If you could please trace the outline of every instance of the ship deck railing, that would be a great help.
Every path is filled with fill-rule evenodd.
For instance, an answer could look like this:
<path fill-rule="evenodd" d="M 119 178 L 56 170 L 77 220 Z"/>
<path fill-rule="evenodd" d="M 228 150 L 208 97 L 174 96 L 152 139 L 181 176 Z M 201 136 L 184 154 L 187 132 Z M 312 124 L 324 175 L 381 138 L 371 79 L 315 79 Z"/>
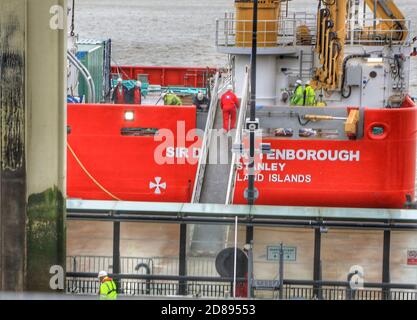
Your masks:
<path fill-rule="evenodd" d="M 316 15 L 304 13 L 293 13 L 292 15 L 274 20 L 258 20 L 258 52 L 274 47 L 314 46 L 316 42 L 317 26 Z M 367 18 L 359 20 L 353 19 L 346 20 L 346 37 L 345 41 L 347 45 L 380 46 L 409 44 L 412 38 L 411 20 L 405 19 L 380 19 Z M 226 18 L 216 19 L 216 28 L 215 43 L 217 48 L 229 48 L 233 47 L 242 48 L 251 48 L 252 44 L 252 20 L 236 20 L 233 15 L 227 15 Z M 398 27 L 390 29 L 385 26 L 395 25 Z"/>
<path fill-rule="evenodd" d="M 291 45 L 314 44 L 316 32 L 316 19 L 314 14 L 300 13 L 294 13 L 287 18 L 272 20 L 258 20 L 258 47 L 287 46 Z M 238 45 L 241 47 L 251 47 L 252 43 L 252 20 L 235 20 L 233 15 L 216 20 L 216 47 L 233 47 Z M 302 26 L 307 26 L 309 33 L 297 38 L 297 30 Z M 235 40 L 239 38 L 238 44 Z M 240 26 L 239 31 L 236 27 Z"/>
<path fill-rule="evenodd" d="M 411 20 L 403 19 L 375 19 L 370 18 L 366 19 L 363 19 L 359 24 L 353 19 L 347 21 L 346 38 L 346 44 L 351 45 L 377 46 L 392 45 L 401 45 L 410 43 L 412 31 L 411 26 L 412 28 Z M 387 28 L 383 26 L 396 25 L 398 28 Z"/>

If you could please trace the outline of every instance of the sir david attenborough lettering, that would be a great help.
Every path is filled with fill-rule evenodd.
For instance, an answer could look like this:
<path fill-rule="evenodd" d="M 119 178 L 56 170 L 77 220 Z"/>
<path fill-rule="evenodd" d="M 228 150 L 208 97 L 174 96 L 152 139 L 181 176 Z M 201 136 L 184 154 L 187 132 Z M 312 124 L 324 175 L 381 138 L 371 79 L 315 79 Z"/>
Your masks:
<path fill-rule="evenodd" d="M 312 150 L 298 149 L 300 150 L 285 149 L 281 150 L 277 149 L 272 149 L 271 152 L 265 155 L 261 155 L 261 159 L 265 158 L 267 160 L 282 160 L 291 161 L 293 160 L 304 161 L 360 161 L 360 151 L 344 150 Z"/>
<path fill-rule="evenodd" d="M 328 150 L 322 149 L 318 150 L 306 149 L 272 149 L 270 153 L 261 155 L 254 165 L 256 174 L 254 179 L 258 182 L 279 183 L 303 183 L 308 184 L 313 182 L 314 177 L 311 172 L 296 172 L 304 169 L 301 167 L 294 164 L 297 162 L 341 162 L 350 163 L 359 162 L 361 158 L 360 151 L 354 150 Z M 248 181 L 248 162 L 244 160 L 236 166 L 240 173 L 237 176 L 237 181 Z"/>

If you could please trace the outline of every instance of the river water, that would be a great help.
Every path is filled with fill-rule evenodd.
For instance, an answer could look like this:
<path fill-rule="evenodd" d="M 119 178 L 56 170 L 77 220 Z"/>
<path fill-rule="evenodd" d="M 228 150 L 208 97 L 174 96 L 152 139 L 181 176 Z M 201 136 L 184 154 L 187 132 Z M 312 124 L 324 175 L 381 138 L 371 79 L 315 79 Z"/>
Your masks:
<path fill-rule="evenodd" d="M 113 59 L 120 65 L 165 65 L 188 66 L 222 66 L 226 61 L 226 55 L 217 53 L 215 46 L 215 20 L 224 16 L 224 12 L 234 10 L 234 0 L 212 0 L 208 1 L 198 0 L 125 0 L 121 1 L 107 0 L 76 0 L 76 30 L 82 38 L 111 38 L 113 42 Z M 412 20 L 413 30 L 417 30 L 417 20 L 414 15 L 417 10 L 417 0 L 395 0 L 398 6 L 407 17 Z M 307 0 L 297 0 L 293 2 L 297 11 L 304 11 L 315 12 L 317 1 Z M 411 78 L 411 93 L 417 96 L 417 72 L 413 72 Z M 417 59 L 413 59 L 412 68 L 417 71 Z"/>

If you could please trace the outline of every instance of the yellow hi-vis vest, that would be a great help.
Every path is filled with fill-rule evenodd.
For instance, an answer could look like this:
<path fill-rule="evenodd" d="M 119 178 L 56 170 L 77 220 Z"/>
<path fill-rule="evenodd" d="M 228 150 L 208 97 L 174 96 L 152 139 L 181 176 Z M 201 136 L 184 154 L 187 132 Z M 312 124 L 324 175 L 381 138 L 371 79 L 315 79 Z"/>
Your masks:
<path fill-rule="evenodd" d="M 305 88 L 305 105 L 308 106 L 315 106 L 316 104 L 316 95 L 314 90 L 311 86 L 307 85 Z"/>
<path fill-rule="evenodd" d="M 169 93 L 165 95 L 164 100 L 164 104 L 167 105 L 181 105 L 182 103 L 181 99 L 176 95 L 174 94 Z"/>
<path fill-rule="evenodd" d="M 117 298 L 117 290 L 116 285 L 114 281 L 107 278 L 100 284 L 100 300 L 116 300 Z"/>
<path fill-rule="evenodd" d="M 293 95 L 291 98 L 290 103 L 291 105 L 302 106 L 304 105 L 304 90 L 302 85 L 298 85 L 295 90 Z"/>

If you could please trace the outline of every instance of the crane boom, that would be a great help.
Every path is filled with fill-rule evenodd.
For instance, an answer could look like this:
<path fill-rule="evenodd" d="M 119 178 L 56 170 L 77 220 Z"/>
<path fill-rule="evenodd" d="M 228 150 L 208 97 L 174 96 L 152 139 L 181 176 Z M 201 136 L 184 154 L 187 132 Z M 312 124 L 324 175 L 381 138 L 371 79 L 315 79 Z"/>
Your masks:
<path fill-rule="evenodd" d="M 320 0 L 317 18 L 317 33 L 316 46 L 315 50 L 318 55 L 320 67 L 316 68 L 312 83 L 315 88 L 322 89 L 329 92 L 342 90 L 343 67 L 345 43 L 347 36 L 351 36 L 354 40 L 363 45 L 373 45 L 378 41 L 383 40 L 388 43 L 395 41 L 404 42 L 407 38 L 408 32 L 404 16 L 392 0 L 364 0 L 367 6 L 371 11 L 376 13 L 375 20 L 372 18 L 373 26 L 365 26 L 366 21 L 364 19 L 364 27 L 358 31 L 356 22 L 353 36 L 348 33 L 348 16 L 353 4 L 353 0 L 336 0 L 328 1 Z M 381 20 L 377 25 L 377 19 Z"/>
<path fill-rule="evenodd" d="M 380 0 L 376 1 L 372 0 L 366 0 L 367 5 L 371 11 L 375 11 L 375 1 L 377 5 L 376 10 L 376 18 L 383 20 L 375 27 L 379 34 L 384 33 L 391 33 L 396 30 L 397 40 L 404 41 L 408 35 L 408 31 L 405 22 L 405 18 L 403 14 L 400 10 L 396 5 L 393 0 Z"/>

